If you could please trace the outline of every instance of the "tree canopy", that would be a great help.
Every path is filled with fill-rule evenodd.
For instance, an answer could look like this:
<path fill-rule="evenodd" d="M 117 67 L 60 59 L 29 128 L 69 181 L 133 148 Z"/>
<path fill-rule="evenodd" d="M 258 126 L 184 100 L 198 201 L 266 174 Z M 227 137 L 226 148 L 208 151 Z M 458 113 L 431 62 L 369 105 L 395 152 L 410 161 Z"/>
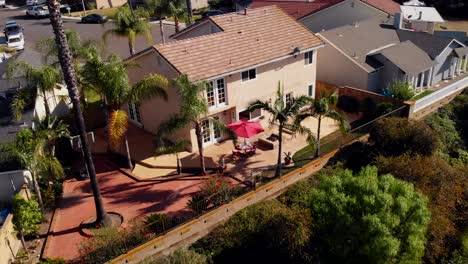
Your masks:
<path fill-rule="evenodd" d="M 397 179 L 388 174 L 379 175 L 376 167 L 367 166 L 355 175 L 349 170 L 339 170 L 334 174 L 322 178 L 318 187 L 311 190 L 310 206 L 316 234 L 323 245 L 331 260 L 340 263 L 409 263 L 420 262 L 424 253 L 426 228 L 430 218 L 430 214 L 427 208 L 427 198 L 415 191 L 413 185 Z"/>

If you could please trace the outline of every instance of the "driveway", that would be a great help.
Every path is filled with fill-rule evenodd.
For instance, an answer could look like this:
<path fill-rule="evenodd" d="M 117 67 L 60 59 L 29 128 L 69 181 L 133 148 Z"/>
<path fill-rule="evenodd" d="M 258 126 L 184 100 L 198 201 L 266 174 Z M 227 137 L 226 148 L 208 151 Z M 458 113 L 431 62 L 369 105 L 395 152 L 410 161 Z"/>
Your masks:
<path fill-rule="evenodd" d="M 24 32 L 26 44 L 26 50 L 35 50 L 36 42 L 43 38 L 52 36 L 53 34 L 49 19 L 45 18 L 36 19 L 25 15 L 25 7 L 21 7 L 16 9 L 10 9 L 8 8 L 0 9 L 0 24 L 2 28 L 5 22 L 9 19 L 13 19 L 17 21 L 17 23 L 24 27 Z M 80 35 L 82 39 L 92 39 L 102 41 L 102 35 L 107 30 L 113 28 L 112 22 L 108 22 L 103 25 L 91 24 L 82 24 L 77 21 L 64 20 L 64 27 L 67 29 L 71 29 L 77 31 Z M 124 58 L 129 56 L 128 44 L 126 39 L 122 38 L 111 37 L 106 48 L 108 53 L 115 53 Z M 159 25 L 153 24 L 152 31 L 153 40 L 152 43 L 147 43 L 144 38 L 139 37 L 136 42 L 136 50 L 137 52 L 142 50 L 153 44 L 161 43 Z M 174 33 L 174 26 L 170 25 L 165 25 L 165 29 L 166 37 Z"/>

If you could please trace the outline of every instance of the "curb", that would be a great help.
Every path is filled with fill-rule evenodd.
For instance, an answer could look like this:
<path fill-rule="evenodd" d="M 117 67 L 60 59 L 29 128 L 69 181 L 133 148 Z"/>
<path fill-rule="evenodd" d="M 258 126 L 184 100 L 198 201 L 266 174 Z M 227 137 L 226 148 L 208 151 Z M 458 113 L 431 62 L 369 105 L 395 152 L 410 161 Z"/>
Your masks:
<path fill-rule="evenodd" d="M 81 21 L 81 17 L 77 17 L 69 16 L 62 15 L 62 19 L 64 20 L 75 21 Z M 175 26 L 175 23 L 171 21 L 163 20 L 163 24 L 168 25 Z M 159 24 L 159 20 L 154 20 L 156 21 L 150 21 L 149 23 L 153 25 L 155 24 Z M 179 24 L 181 28 L 185 28 L 186 26 L 186 24 L 181 22 Z M 107 20 L 110 22 L 114 20 L 111 19 Z"/>

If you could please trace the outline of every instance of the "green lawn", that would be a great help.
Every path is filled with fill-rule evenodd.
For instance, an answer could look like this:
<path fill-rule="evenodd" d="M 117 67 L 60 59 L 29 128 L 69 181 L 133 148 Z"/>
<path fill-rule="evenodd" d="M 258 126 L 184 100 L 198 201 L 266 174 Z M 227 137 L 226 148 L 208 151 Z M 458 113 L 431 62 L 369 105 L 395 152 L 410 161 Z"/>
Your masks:
<path fill-rule="evenodd" d="M 411 97 L 411 101 L 416 101 L 432 93 L 434 91 L 430 90 L 427 90 L 417 95 L 412 98 Z"/>
<path fill-rule="evenodd" d="M 86 11 L 86 15 L 93 14 L 97 14 L 104 15 L 110 18 L 112 18 L 115 14 L 117 11 L 118 7 L 111 7 L 113 8 L 100 9 L 88 10 Z M 76 12 L 72 12 L 70 15 L 74 17 L 79 17 L 84 16 L 84 12 L 83 11 L 80 11 Z"/>

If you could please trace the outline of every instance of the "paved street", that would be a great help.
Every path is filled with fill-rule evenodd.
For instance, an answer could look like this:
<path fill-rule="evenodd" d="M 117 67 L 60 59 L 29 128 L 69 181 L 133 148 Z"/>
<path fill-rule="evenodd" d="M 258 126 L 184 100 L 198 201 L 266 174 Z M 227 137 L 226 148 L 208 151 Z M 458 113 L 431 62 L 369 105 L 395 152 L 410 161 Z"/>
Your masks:
<path fill-rule="evenodd" d="M 17 9 L 7 9 L 9 8 L 0 9 L 0 24 L 2 28 L 7 19 L 13 19 L 17 21 L 17 23 L 24 27 L 24 31 L 26 44 L 26 50 L 32 51 L 35 47 L 35 43 L 42 38 L 52 36 L 52 29 L 48 18 L 36 19 L 25 15 L 25 7 Z M 111 21 L 103 25 L 89 24 L 82 24 L 77 21 L 70 21 L 64 20 L 65 28 L 77 31 L 83 39 L 94 39 L 102 42 L 102 34 L 113 26 Z M 111 37 L 107 46 L 107 52 L 117 53 L 119 55 L 124 58 L 129 56 L 127 39 Z M 160 43 L 161 41 L 160 33 L 158 24 L 153 24 L 153 44 Z M 149 46 L 149 45 L 144 38 L 137 38 L 136 51 L 140 51 Z M 170 25 L 165 25 L 165 29 L 166 37 L 174 33 L 174 26 Z"/>

